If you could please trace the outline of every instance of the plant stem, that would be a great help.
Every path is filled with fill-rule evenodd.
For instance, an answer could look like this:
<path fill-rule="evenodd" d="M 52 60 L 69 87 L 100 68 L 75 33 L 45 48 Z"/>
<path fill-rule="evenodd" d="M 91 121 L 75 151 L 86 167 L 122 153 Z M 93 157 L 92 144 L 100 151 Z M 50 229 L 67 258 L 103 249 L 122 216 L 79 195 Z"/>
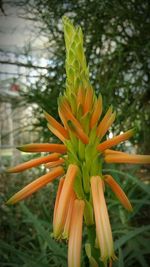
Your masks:
<path fill-rule="evenodd" d="M 100 260 L 100 250 L 97 248 L 95 246 L 96 232 L 95 225 L 91 225 L 93 226 L 88 226 L 87 228 L 88 240 L 91 246 L 91 254 L 92 256 L 96 261 L 99 267 L 104 267 L 103 263 Z"/>

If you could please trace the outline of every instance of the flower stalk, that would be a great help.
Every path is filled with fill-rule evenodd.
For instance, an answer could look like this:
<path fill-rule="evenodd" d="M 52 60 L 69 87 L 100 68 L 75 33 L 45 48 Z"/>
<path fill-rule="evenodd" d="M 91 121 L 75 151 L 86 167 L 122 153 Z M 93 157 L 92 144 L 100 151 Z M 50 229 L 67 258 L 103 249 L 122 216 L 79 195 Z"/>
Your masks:
<path fill-rule="evenodd" d="M 83 223 L 87 234 L 87 240 L 85 250 L 90 263 L 92 267 L 111 266 L 116 258 L 114 251 L 112 232 L 108 211 L 105 199 L 105 192 L 110 188 L 121 203 L 128 211 L 132 211 L 132 206 L 128 198 L 119 185 L 112 176 L 103 174 L 103 162 L 108 163 L 116 163 L 150 164 L 150 155 L 131 155 L 111 148 L 127 140 L 133 136 L 135 130 L 130 130 L 107 140 L 105 137 L 106 133 L 114 122 L 116 117 L 116 114 L 111 105 L 105 113 L 103 110 L 103 103 L 101 93 L 97 96 L 89 80 L 89 72 L 83 48 L 83 35 L 80 27 L 75 28 L 68 18 L 64 16 L 63 20 L 66 49 L 66 91 L 58 98 L 58 112 L 62 123 L 57 122 L 51 115 L 44 111 L 45 119 L 47 120 L 49 129 L 58 139 L 62 141 L 62 144 L 52 144 L 48 143 L 40 144 L 28 144 L 17 148 L 21 151 L 35 153 L 44 152 L 49 154 L 43 157 L 34 159 L 26 163 L 21 164 L 8 170 L 10 172 L 21 172 L 27 169 L 44 164 L 45 168 L 50 169 L 50 172 L 42 176 L 28 185 L 9 199 L 6 204 L 14 204 L 24 199 L 44 186 L 55 179 L 60 177 L 60 179 L 55 202 L 53 220 L 53 235 L 56 239 L 66 239 L 68 243 L 68 267 L 81 267 L 81 255 L 82 233 Z"/>

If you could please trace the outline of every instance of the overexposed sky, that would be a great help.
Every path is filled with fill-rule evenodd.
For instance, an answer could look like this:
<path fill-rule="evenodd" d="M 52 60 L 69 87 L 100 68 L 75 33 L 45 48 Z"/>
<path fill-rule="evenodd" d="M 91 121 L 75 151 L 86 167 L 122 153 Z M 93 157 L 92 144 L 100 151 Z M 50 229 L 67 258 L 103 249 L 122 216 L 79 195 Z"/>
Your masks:
<path fill-rule="evenodd" d="M 0 12 L 0 49 L 7 51 L 12 51 L 18 53 L 19 53 L 24 50 L 29 48 L 27 47 L 31 47 L 32 53 L 36 54 L 43 50 L 46 44 L 47 40 L 47 39 L 43 34 L 43 37 L 41 33 L 39 37 L 38 30 L 38 23 L 34 21 L 22 18 L 23 16 L 23 8 L 19 7 L 15 7 L 5 4 L 4 3 L 4 8 L 6 15 L 6 16 Z"/>
<path fill-rule="evenodd" d="M 17 62 L 18 61 L 24 63 L 28 62 L 26 61 L 31 59 L 32 64 L 39 66 L 45 67 L 50 63 L 49 58 L 50 55 L 48 54 L 46 49 L 48 40 L 49 39 L 40 33 L 39 35 L 39 28 L 40 22 L 35 21 L 28 19 L 22 18 L 29 15 L 24 12 L 25 7 L 15 7 L 9 3 L 4 5 L 5 16 L 0 10 L 0 57 L 1 61 Z M 27 70 L 25 67 L 19 67 L 14 65 L 6 64 L 0 64 L 0 79 L 5 80 L 10 78 L 16 77 L 15 73 L 16 75 L 19 71 L 20 75 L 22 81 L 24 82 L 27 80 L 23 76 L 27 74 L 32 76 L 36 75 L 36 70 L 32 69 Z M 40 70 L 44 74 L 46 70 Z M 32 77 L 32 81 L 35 81 L 36 79 Z M 29 56 L 22 56 L 27 54 Z"/>

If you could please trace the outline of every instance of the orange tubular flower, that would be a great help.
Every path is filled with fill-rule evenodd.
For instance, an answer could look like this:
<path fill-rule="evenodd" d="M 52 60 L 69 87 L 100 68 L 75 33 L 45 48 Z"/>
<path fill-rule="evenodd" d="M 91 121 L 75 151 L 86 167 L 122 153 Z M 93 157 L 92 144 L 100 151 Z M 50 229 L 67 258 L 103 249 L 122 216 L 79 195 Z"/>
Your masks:
<path fill-rule="evenodd" d="M 70 196 L 70 200 L 67 213 L 65 221 L 64 229 L 62 234 L 62 238 L 67 239 L 68 239 L 70 232 L 71 223 L 72 215 L 73 208 L 74 202 L 76 198 L 76 196 L 74 192 L 75 191 L 72 191 L 72 195 Z"/>
<path fill-rule="evenodd" d="M 93 97 L 93 92 L 92 88 L 87 88 L 85 98 L 84 106 L 83 107 L 83 111 L 85 115 L 88 111 L 90 111 L 92 105 Z"/>
<path fill-rule="evenodd" d="M 64 143 L 66 139 L 65 138 L 61 133 L 61 131 L 60 133 L 57 129 L 53 128 L 48 122 L 47 126 L 50 131 L 56 136 Z"/>
<path fill-rule="evenodd" d="M 72 219 L 71 224 L 70 234 L 69 238 L 68 253 L 68 267 L 80 267 L 81 250 L 82 232 L 83 214 L 85 205 L 83 200 L 75 200 L 74 202 Z"/>
<path fill-rule="evenodd" d="M 58 239 L 61 235 L 64 227 L 66 215 L 69 203 L 70 196 L 72 195 L 73 186 L 75 178 L 77 174 L 78 168 L 76 165 L 71 164 L 68 168 L 63 186 L 59 199 L 59 201 L 56 213 L 54 229 L 54 236 Z"/>
<path fill-rule="evenodd" d="M 94 210 L 96 225 L 96 231 L 97 235 L 98 243 L 100 247 L 101 255 L 101 260 L 105 263 L 106 263 L 108 259 L 115 259 L 114 251 L 113 246 L 112 232 L 111 230 L 109 218 L 105 200 L 103 190 L 103 184 L 101 178 L 98 176 L 93 176 L 91 179 L 91 186 L 93 202 Z"/>
<path fill-rule="evenodd" d="M 62 108 L 60 109 L 64 117 L 64 119 L 65 117 L 67 121 L 71 121 L 77 128 L 81 128 L 82 130 L 82 128 L 79 122 L 75 117 L 70 109 L 71 108 L 69 108 L 66 106 L 65 105 L 63 102 L 60 107 Z"/>
<path fill-rule="evenodd" d="M 84 94 L 83 88 L 80 87 L 77 94 L 77 101 L 78 107 L 81 106 L 83 107 L 84 99 L 85 95 Z"/>
<path fill-rule="evenodd" d="M 21 190 L 13 196 L 7 201 L 7 204 L 14 204 L 21 200 L 25 199 L 33 193 L 37 191 L 41 188 L 47 184 L 52 181 L 59 176 L 63 175 L 64 173 L 64 171 L 62 167 L 58 167 L 51 172 L 44 175 L 32 182 L 26 186 Z"/>
<path fill-rule="evenodd" d="M 68 129 L 69 128 L 67 122 L 67 121 L 62 112 L 59 107 L 58 109 L 58 113 L 61 120 L 65 128 Z"/>
<path fill-rule="evenodd" d="M 98 145 L 98 147 L 97 147 L 99 151 L 104 151 L 104 150 L 112 147 L 124 141 L 129 139 L 129 138 L 133 136 L 134 132 L 134 130 L 132 129 L 124 133 L 114 137 L 114 138 L 107 140 Z"/>
<path fill-rule="evenodd" d="M 150 155 L 132 155 L 124 153 L 122 154 L 117 154 L 111 155 L 113 154 L 107 155 L 105 157 L 105 161 L 108 163 L 120 163 L 137 164 L 150 164 Z"/>
<path fill-rule="evenodd" d="M 60 160 L 59 159 L 60 154 L 56 153 L 54 153 L 47 156 L 38 158 L 37 158 L 21 164 L 16 166 L 16 167 L 9 168 L 7 171 L 8 172 L 16 173 L 19 172 L 26 170 L 44 163 L 51 162 L 52 164 L 53 160 L 55 162 L 56 160 Z"/>
<path fill-rule="evenodd" d="M 130 202 L 126 195 L 119 185 L 113 178 L 111 175 L 106 175 L 104 176 L 105 178 L 106 183 L 110 186 L 112 190 L 115 194 L 118 199 L 119 199 L 122 204 L 127 210 L 131 212 L 133 210 Z"/>
<path fill-rule="evenodd" d="M 115 259 L 112 234 L 107 208 L 104 196 L 104 190 L 109 189 L 105 184 L 106 182 L 126 209 L 131 212 L 132 207 L 127 197 L 121 188 L 111 176 L 103 174 L 103 160 L 106 163 L 119 163 L 150 164 L 150 156 L 146 155 L 130 155 L 120 151 L 110 149 L 133 136 L 134 131 L 130 130 L 122 134 L 115 136 L 111 139 L 106 140 L 105 135 L 117 116 L 110 106 L 106 113 L 103 112 L 102 95 L 97 96 L 94 91 L 90 82 L 89 75 L 89 70 L 87 66 L 83 46 L 83 35 L 80 27 L 75 28 L 68 18 L 64 17 L 63 21 L 64 25 L 64 32 L 66 48 L 66 91 L 58 98 L 58 112 L 62 125 L 46 112 L 43 112 L 48 123 L 48 127 L 52 133 L 63 142 L 60 144 L 53 144 L 47 143 L 41 144 L 37 143 L 24 145 L 17 148 L 22 151 L 35 153 L 44 152 L 54 152 L 43 157 L 32 160 L 9 169 L 8 172 L 20 172 L 30 168 L 44 164 L 45 169 L 50 167 L 51 171 L 31 183 L 25 187 L 8 200 L 7 204 L 13 204 L 24 199 L 48 183 L 60 176 L 60 180 L 56 196 L 53 220 L 53 236 L 57 239 L 65 239 L 69 242 L 68 255 L 68 267 L 80 267 L 81 251 L 82 229 L 83 220 L 87 231 L 85 231 L 87 240 L 86 251 L 87 256 L 92 267 L 97 267 L 102 265 L 102 260 L 105 267 L 106 267 L 109 260 L 109 267 Z M 97 246 L 93 247 L 93 240 L 97 240 Z M 101 250 L 97 256 L 97 247 Z"/>
<path fill-rule="evenodd" d="M 97 128 L 97 135 L 101 140 L 102 138 L 105 134 L 107 130 L 109 127 L 109 126 L 107 127 L 108 122 L 111 118 L 112 114 L 112 106 L 110 106 L 110 107 L 102 120 L 99 124 Z"/>
<path fill-rule="evenodd" d="M 64 138 L 64 139 L 68 139 L 69 137 L 68 131 L 59 123 L 50 115 L 45 111 L 44 112 L 45 117 L 49 123 L 49 125 L 50 125 L 60 133 Z"/>
<path fill-rule="evenodd" d="M 49 162 L 45 164 L 45 167 L 48 168 L 52 168 L 63 164 L 65 161 L 63 158 L 61 158 L 56 161 Z"/>
<path fill-rule="evenodd" d="M 56 213 L 59 201 L 60 196 L 64 182 L 64 178 L 61 178 L 59 182 L 59 184 L 56 197 L 54 210 L 53 217 L 53 227 L 55 224 Z"/>
<path fill-rule="evenodd" d="M 93 113 L 91 117 L 90 126 L 91 129 L 95 126 L 99 119 L 101 115 L 102 111 L 102 97 L 101 94 L 98 98 L 96 103 L 94 109 Z"/>
<path fill-rule="evenodd" d="M 59 144 L 52 144 L 47 143 L 43 144 L 27 144 L 20 147 L 18 147 L 16 148 L 24 152 L 30 152 L 34 153 L 41 152 L 52 152 L 65 153 L 67 150 L 65 145 Z"/>
<path fill-rule="evenodd" d="M 122 154 L 126 154 L 124 152 L 110 149 L 106 149 L 105 151 L 104 149 L 104 155 L 107 156 L 105 155 L 110 155 L 119 154 L 117 155 Z"/>
<path fill-rule="evenodd" d="M 82 129 L 83 128 L 78 127 L 72 122 L 70 129 L 71 127 L 71 129 L 74 133 L 84 144 L 88 144 L 89 140 L 89 138 L 88 137 Z"/>

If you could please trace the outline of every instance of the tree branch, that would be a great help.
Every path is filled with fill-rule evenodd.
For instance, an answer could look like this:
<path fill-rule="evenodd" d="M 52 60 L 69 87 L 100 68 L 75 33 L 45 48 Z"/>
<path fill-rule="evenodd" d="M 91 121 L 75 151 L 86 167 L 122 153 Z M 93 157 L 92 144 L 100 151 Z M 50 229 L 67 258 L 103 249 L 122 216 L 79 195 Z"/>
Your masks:
<path fill-rule="evenodd" d="M 22 67 L 30 68 L 39 69 L 45 69 L 49 70 L 50 68 L 51 67 L 46 67 L 35 65 L 34 65 L 31 63 L 25 63 L 17 62 L 13 62 L 6 60 L 1 60 L 0 63 L 1 64 L 14 65 Z"/>

